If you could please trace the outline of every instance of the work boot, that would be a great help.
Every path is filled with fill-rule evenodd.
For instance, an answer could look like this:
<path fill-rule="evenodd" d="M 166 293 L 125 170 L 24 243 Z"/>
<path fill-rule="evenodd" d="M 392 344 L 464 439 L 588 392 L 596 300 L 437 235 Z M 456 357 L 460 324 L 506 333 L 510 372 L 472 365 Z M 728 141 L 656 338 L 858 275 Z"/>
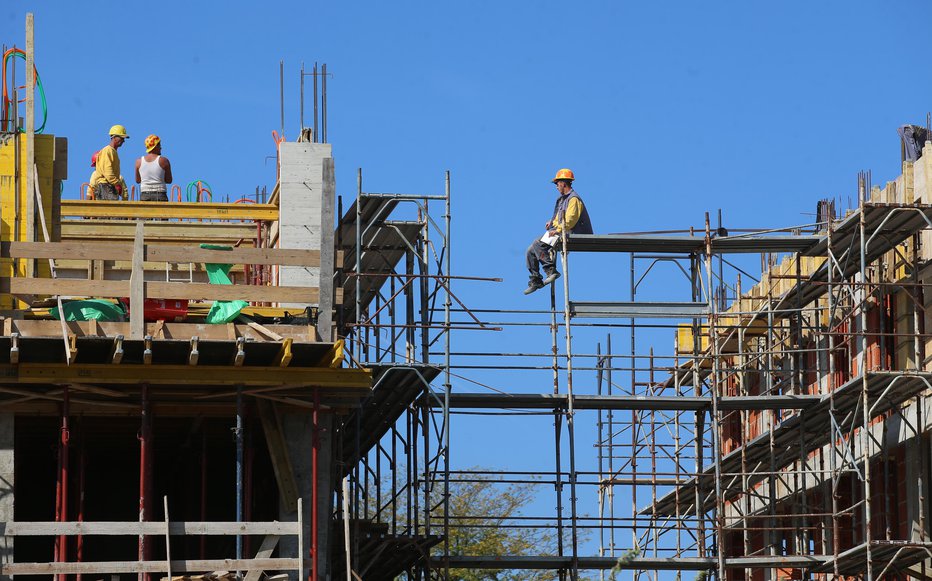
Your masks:
<path fill-rule="evenodd" d="M 539 276 L 534 278 L 530 278 L 528 286 L 524 291 L 524 295 L 528 295 L 544 287 L 545 283 L 541 279 Z"/>
<path fill-rule="evenodd" d="M 546 277 L 542 280 L 543 286 L 551 283 L 558 279 L 562 275 L 555 269 L 546 273 Z"/>

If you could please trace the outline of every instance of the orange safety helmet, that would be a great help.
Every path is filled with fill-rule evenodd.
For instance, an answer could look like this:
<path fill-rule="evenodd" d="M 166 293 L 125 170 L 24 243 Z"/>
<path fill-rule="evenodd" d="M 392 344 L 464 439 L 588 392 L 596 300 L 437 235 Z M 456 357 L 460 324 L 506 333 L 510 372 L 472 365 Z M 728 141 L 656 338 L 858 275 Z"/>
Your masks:
<path fill-rule="evenodd" d="M 560 180 L 567 180 L 572 182 L 575 178 L 572 170 L 564 168 L 559 170 L 556 175 L 552 181 L 554 183 Z"/>
<path fill-rule="evenodd" d="M 160 140 L 159 136 L 153 134 L 148 136 L 145 140 L 145 144 L 146 152 L 150 152 L 154 149 L 160 145 Z"/>
<path fill-rule="evenodd" d="M 97 160 L 99 152 L 100 151 L 96 151 L 92 154 L 91 159 L 91 167 L 96 167 Z"/>

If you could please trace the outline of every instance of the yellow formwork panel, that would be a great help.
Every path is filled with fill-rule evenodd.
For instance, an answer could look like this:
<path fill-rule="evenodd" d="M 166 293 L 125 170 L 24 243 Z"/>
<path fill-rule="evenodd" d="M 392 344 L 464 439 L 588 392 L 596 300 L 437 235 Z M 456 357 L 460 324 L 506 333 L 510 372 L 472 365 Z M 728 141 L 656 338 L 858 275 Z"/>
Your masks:
<path fill-rule="evenodd" d="M 0 145 L 0 241 L 28 241 L 28 200 L 35 195 L 27 190 L 27 181 L 26 140 L 24 135 L 16 139 L 11 139 Z M 52 227 L 53 170 L 55 154 L 55 137 L 51 135 L 36 135 L 34 147 L 36 168 L 38 172 L 38 186 L 43 200 L 42 204 L 48 229 Z M 0 277 L 26 276 L 26 262 L 3 258 L 0 262 Z M 12 295 L 0 294 L 0 309 L 10 309 L 18 306 Z M 42 277 L 50 277 L 48 262 L 38 261 L 35 276 Z M 38 241 L 43 240 L 41 224 L 37 219 L 33 240 Z M 17 188 L 17 160 L 19 164 L 18 173 L 19 177 Z"/>
<path fill-rule="evenodd" d="M 703 353 L 707 350 L 709 343 L 709 336 L 708 338 L 709 329 L 708 325 L 699 325 L 698 329 L 701 334 L 699 338 L 699 350 L 696 352 L 696 344 L 694 340 L 693 325 L 688 323 L 678 325 L 676 333 L 676 354 L 683 354 Z"/>

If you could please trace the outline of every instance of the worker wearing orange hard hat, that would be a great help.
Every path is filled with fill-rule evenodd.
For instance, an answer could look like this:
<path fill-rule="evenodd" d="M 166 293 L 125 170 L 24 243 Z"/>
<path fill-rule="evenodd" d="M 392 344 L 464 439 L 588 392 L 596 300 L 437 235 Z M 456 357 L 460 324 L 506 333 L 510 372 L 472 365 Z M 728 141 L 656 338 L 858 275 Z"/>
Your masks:
<path fill-rule="evenodd" d="M 136 183 L 140 184 L 140 201 L 167 201 L 167 184 L 171 184 L 173 180 L 170 161 L 161 154 L 161 140 L 159 136 L 152 134 L 147 137 L 145 141 L 146 154 L 135 161 L 135 175 Z"/>
<path fill-rule="evenodd" d="M 523 294 L 530 294 L 559 278 L 560 274 L 555 267 L 554 246 L 563 234 L 592 234 L 593 230 L 588 212 L 582 200 L 573 188 L 574 174 L 572 170 L 564 168 L 558 171 L 552 181 L 559 192 L 551 219 L 545 223 L 546 232 L 541 238 L 535 239 L 528 248 L 526 254 L 527 265 L 530 275 L 529 283 Z M 540 272 L 541 266 L 544 271 L 544 278 Z"/>
<path fill-rule="evenodd" d="M 120 161 L 117 151 L 129 137 L 124 126 L 118 124 L 112 126 L 109 131 L 110 143 L 97 152 L 95 171 L 91 178 L 91 182 L 94 186 L 94 198 L 98 200 L 118 200 L 127 198 L 126 184 L 121 175 Z"/>

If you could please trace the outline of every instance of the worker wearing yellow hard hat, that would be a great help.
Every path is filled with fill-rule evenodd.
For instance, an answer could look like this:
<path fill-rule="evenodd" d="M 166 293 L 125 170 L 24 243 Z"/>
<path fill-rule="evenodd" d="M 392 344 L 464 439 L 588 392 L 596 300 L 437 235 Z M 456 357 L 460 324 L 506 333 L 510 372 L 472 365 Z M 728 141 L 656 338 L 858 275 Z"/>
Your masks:
<path fill-rule="evenodd" d="M 128 194 L 125 182 L 121 175 L 120 160 L 117 151 L 129 137 L 125 127 L 117 123 L 109 129 L 110 142 L 98 152 L 96 162 L 95 170 L 91 177 L 91 182 L 93 189 L 94 198 L 98 200 L 115 200 L 126 199 Z"/>
<path fill-rule="evenodd" d="M 136 183 L 140 184 L 140 201 L 167 201 L 167 184 L 171 184 L 173 180 L 170 162 L 166 157 L 162 156 L 161 140 L 159 136 L 152 134 L 145 139 L 146 154 L 135 161 L 135 175 Z"/>
<path fill-rule="evenodd" d="M 559 192 L 551 219 L 545 223 L 546 234 L 531 243 L 526 252 L 526 261 L 530 276 L 529 283 L 523 294 L 530 294 L 559 278 L 560 274 L 556 268 L 554 247 L 564 234 L 592 234 L 593 230 L 588 212 L 582 200 L 572 187 L 575 177 L 572 170 L 564 168 L 558 171 L 552 180 Z M 542 266 L 544 271 L 544 277 L 539 273 Z"/>

